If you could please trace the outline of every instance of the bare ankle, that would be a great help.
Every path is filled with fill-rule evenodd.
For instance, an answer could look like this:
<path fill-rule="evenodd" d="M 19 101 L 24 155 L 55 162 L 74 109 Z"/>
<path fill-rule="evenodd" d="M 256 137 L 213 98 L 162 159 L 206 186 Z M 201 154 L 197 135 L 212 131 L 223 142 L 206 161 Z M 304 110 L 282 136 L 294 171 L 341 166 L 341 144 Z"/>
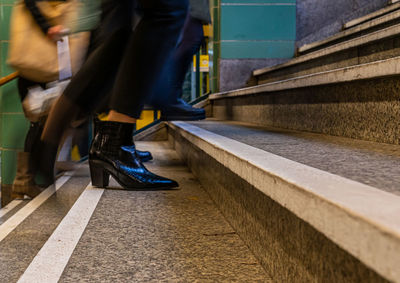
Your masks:
<path fill-rule="evenodd" d="M 125 123 L 136 123 L 136 119 L 124 114 L 118 112 L 114 110 L 110 110 L 108 117 L 108 121 L 118 122 Z"/>

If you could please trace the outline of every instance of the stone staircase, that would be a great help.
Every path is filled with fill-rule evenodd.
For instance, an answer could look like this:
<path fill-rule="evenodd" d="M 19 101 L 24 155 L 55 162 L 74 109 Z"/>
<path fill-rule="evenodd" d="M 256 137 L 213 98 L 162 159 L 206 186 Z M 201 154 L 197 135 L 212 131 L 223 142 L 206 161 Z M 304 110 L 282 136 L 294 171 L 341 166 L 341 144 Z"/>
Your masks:
<path fill-rule="evenodd" d="M 158 133 L 167 133 L 171 144 L 205 188 L 231 225 L 277 282 L 400 282 L 400 122 L 400 101 L 399 4 L 392 1 L 391 5 L 382 10 L 346 24 L 343 31 L 327 39 L 299 48 L 298 56 L 283 64 L 254 71 L 251 87 L 209 95 L 209 100 L 201 104 L 212 114 L 208 121 L 187 123 L 177 122 L 161 125 L 141 137 L 149 140 Z"/>
<path fill-rule="evenodd" d="M 394 3 L 386 7 L 375 12 L 359 18 L 350 21 L 344 24 L 342 28 L 343 31 L 325 39 L 308 44 L 299 47 L 297 51 L 298 55 L 302 54 L 309 53 L 318 49 L 354 38 L 370 33 L 374 31 L 380 30 L 393 25 L 400 22 L 399 17 L 400 3 Z"/>
<path fill-rule="evenodd" d="M 150 170 L 179 181 L 181 190 L 139 191 L 123 191 L 115 181 L 110 191 L 91 187 L 87 163 L 71 174 L 60 177 L 55 184 L 32 201 L 15 201 L 0 210 L 0 282 L 156 282 L 165 281 L 192 282 L 400 282 L 400 147 L 399 143 L 400 85 L 400 4 L 393 1 L 389 7 L 345 24 L 343 31 L 327 39 L 299 48 L 297 57 L 283 64 L 254 71 L 251 87 L 211 95 L 198 105 L 207 109 L 207 121 L 159 123 L 135 136 L 139 148 L 151 151 L 156 159 L 147 165 Z"/>

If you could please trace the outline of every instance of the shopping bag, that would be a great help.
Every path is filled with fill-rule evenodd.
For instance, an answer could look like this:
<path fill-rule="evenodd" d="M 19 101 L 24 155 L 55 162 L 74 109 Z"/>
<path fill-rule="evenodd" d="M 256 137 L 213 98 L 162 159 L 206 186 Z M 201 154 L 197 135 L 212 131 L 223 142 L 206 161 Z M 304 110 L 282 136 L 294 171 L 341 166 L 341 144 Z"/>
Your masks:
<path fill-rule="evenodd" d="M 38 85 L 28 89 L 28 93 L 22 103 L 25 115 L 32 122 L 38 122 L 42 117 L 47 116 L 52 105 L 61 94 L 62 94 L 69 83 L 72 75 L 71 60 L 69 44 L 69 36 L 64 36 L 61 41 L 57 42 L 58 71 L 59 79 L 53 82 L 47 83 L 44 89 Z"/>
<path fill-rule="evenodd" d="M 57 45 L 44 34 L 23 2 L 23 0 L 15 4 L 12 11 L 10 26 L 10 39 L 7 63 L 13 68 L 19 72 L 20 76 L 36 82 L 48 82 L 57 80 L 59 75 L 59 70 L 57 56 Z M 77 0 L 70 0 L 68 1 L 36 1 L 37 5 L 40 11 L 45 17 L 51 25 L 62 25 L 70 30 L 76 29 L 73 25 L 77 23 L 76 19 L 79 13 L 81 2 Z M 89 43 L 89 35 L 88 31 L 69 35 L 69 46 L 71 57 L 71 65 L 73 74 L 77 72 L 84 61 Z"/>

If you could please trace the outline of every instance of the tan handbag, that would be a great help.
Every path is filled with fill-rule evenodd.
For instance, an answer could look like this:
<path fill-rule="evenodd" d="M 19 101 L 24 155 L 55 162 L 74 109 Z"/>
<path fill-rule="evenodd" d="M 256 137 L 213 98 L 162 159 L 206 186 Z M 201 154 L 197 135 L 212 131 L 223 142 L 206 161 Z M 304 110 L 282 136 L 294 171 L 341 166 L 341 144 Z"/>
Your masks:
<path fill-rule="evenodd" d="M 22 1 L 14 5 L 11 18 L 10 27 L 10 40 L 7 63 L 12 67 L 19 72 L 22 77 L 38 82 L 48 82 L 57 80 L 59 76 L 59 71 L 57 55 L 57 45 L 46 36 L 35 21 L 33 17 Z M 70 0 L 68 1 L 36 1 L 38 8 L 51 25 L 62 25 L 71 30 L 75 29 L 69 25 L 75 21 L 78 14 L 80 1 L 76 0 Z M 71 58 L 72 74 L 76 73 L 81 66 L 85 58 L 89 42 L 90 33 L 86 32 L 69 35 L 69 42 Z"/>

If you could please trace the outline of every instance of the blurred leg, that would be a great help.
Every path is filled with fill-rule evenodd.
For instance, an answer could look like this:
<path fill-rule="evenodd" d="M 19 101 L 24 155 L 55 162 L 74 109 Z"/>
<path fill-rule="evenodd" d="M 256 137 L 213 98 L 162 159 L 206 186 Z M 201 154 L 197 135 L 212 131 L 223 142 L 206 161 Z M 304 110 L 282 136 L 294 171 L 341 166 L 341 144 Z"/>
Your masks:
<path fill-rule="evenodd" d="M 206 119 L 205 110 L 200 108 L 195 108 L 190 105 L 181 99 L 182 93 L 182 86 L 187 72 L 191 64 L 193 56 L 199 51 L 204 36 L 203 31 L 203 22 L 188 15 L 186 20 L 181 39 L 171 59 L 163 72 L 163 78 L 157 91 L 154 98 L 155 100 L 154 105 L 161 110 L 161 120 L 197 120 Z M 162 93 L 168 93 L 164 97 Z"/>
<path fill-rule="evenodd" d="M 108 176 L 112 175 L 125 189 L 171 187 L 179 186 L 175 181 L 153 174 L 145 168 L 135 153 L 135 147 L 132 140 L 133 126 L 136 120 L 140 115 L 145 100 L 151 95 L 155 84 L 159 79 L 163 66 L 174 49 L 183 25 L 187 10 L 187 0 L 142 0 L 143 17 L 131 36 L 118 72 L 111 99 L 109 121 L 99 124 L 99 130 L 94 139 L 90 152 L 89 161 L 93 186 L 105 187 L 108 185 Z"/>
<path fill-rule="evenodd" d="M 110 108 L 118 112 L 134 118 L 139 118 L 144 102 L 154 91 L 155 85 L 160 78 L 163 67 L 175 49 L 177 41 L 184 23 L 187 11 L 187 0 L 139 0 L 143 10 L 143 17 L 131 37 L 129 42 L 117 76 L 111 99 Z"/>

